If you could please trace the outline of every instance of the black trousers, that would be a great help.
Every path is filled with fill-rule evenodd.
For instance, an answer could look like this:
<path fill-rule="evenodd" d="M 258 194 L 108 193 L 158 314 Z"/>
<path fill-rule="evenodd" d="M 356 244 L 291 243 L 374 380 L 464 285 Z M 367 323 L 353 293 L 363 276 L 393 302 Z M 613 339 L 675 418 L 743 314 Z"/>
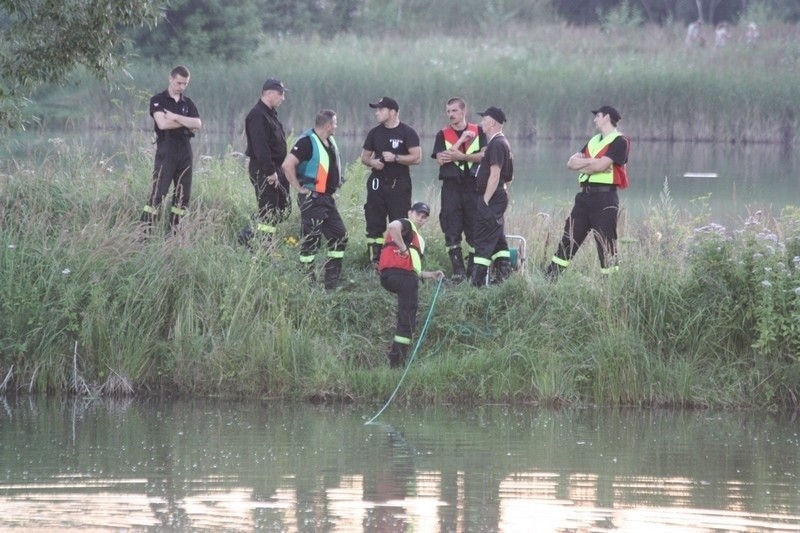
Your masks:
<path fill-rule="evenodd" d="M 617 230 L 617 222 L 619 207 L 618 195 L 616 190 L 602 192 L 593 192 L 581 191 L 575 197 L 575 202 L 569 217 L 566 221 L 563 236 L 556 253 L 556 257 L 567 262 L 572 259 L 591 230 L 595 230 L 595 237 L 601 268 L 609 268 L 612 261 L 616 254 Z"/>
<path fill-rule="evenodd" d="M 148 205 L 153 208 L 158 208 L 166 197 L 172 184 L 173 189 L 172 206 L 182 211 L 188 206 L 191 195 L 193 155 L 192 148 L 188 138 L 177 139 L 167 138 L 157 142 L 151 192 L 148 201 Z"/>
<path fill-rule="evenodd" d="M 329 256 L 333 257 L 340 254 L 331 254 L 331 252 L 344 252 L 347 244 L 347 232 L 343 221 L 337 209 L 334 197 L 327 194 L 311 193 L 309 194 L 298 194 L 297 202 L 301 213 L 301 234 L 302 240 L 300 256 L 307 263 L 311 263 L 320 245 L 321 237 L 326 238 Z"/>
<path fill-rule="evenodd" d="M 396 323 L 395 343 L 410 344 L 416 324 L 416 317 L 418 309 L 418 294 L 419 278 L 415 272 L 400 269 L 390 268 L 381 272 L 381 284 L 384 289 L 397 295 L 398 299 Z"/>
<path fill-rule="evenodd" d="M 268 177 L 259 167 L 257 162 L 251 158 L 248 169 L 250 180 L 254 188 L 258 206 L 257 220 L 273 226 L 279 222 L 286 219 L 291 211 L 291 205 L 289 199 L 289 183 L 279 163 L 277 167 L 278 182 L 277 187 L 266 182 Z"/>
<path fill-rule="evenodd" d="M 475 205 L 474 194 L 474 180 L 470 178 L 458 179 L 454 178 L 442 179 L 441 200 L 441 209 L 439 217 L 440 226 L 445 236 L 445 243 L 448 249 L 459 246 L 462 241 L 462 234 L 469 245 L 473 246 L 474 234 Z"/>
<path fill-rule="evenodd" d="M 499 186 L 491 198 L 488 207 L 484 202 L 482 193 L 474 193 L 474 202 L 476 214 L 474 243 L 476 263 L 488 266 L 494 256 L 499 252 L 508 251 L 508 245 L 505 237 L 504 224 L 504 215 L 508 205 L 508 198 L 506 190 Z"/>
<path fill-rule="evenodd" d="M 411 205 L 412 189 L 411 181 L 409 177 L 389 178 L 380 178 L 373 174 L 367 180 L 367 198 L 364 206 L 366 225 L 366 233 L 367 239 L 381 239 L 381 243 L 389 221 L 390 222 L 402 218 L 406 218 Z"/>

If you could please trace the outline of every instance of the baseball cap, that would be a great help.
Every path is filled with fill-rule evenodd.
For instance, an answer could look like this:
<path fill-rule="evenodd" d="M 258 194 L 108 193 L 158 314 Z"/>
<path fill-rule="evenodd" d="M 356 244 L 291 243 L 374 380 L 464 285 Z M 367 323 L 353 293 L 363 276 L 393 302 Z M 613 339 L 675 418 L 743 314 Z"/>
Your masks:
<path fill-rule="evenodd" d="M 370 103 L 368 107 L 375 108 L 387 108 L 391 110 L 399 111 L 399 106 L 396 100 L 390 97 L 385 96 L 381 98 L 381 99 L 374 103 Z"/>
<path fill-rule="evenodd" d="M 609 105 L 604 105 L 596 110 L 591 111 L 593 115 L 600 113 L 609 116 L 611 122 L 615 124 L 621 120 L 621 116 L 619 112 L 613 107 Z"/>
<path fill-rule="evenodd" d="M 428 216 L 430 215 L 430 210 L 429 205 L 423 202 L 416 202 L 411 206 L 411 210 L 420 213 L 424 214 Z"/>
<path fill-rule="evenodd" d="M 506 122 L 506 116 L 502 109 L 495 106 L 491 106 L 484 111 L 485 112 L 477 113 L 481 116 L 488 116 L 492 118 L 497 122 L 502 124 Z"/>
<path fill-rule="evenodd" d="M 282 93 L 287 90 L 284 84 L 281 80 L 274 78 L 268 78 L 263 85 L 262 91 L 270 90 L 274 90 Z"/>

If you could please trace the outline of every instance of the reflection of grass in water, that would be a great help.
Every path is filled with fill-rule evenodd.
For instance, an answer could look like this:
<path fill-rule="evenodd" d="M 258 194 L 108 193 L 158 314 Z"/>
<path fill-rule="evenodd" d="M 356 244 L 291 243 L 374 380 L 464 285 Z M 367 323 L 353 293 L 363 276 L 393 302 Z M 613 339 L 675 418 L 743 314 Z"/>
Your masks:
<path fill-rule="evenodd" d="M 12 376 L 5 389 L 66 391 L 77 374 L 91 391 L 124 392 L 126 382 L 138 391 L 329 400 L 385 401 L 400 376 L 388 370 L 385 356 L 394 330 L 395 298 L 381 289 L 374 273 L 364 269 L 363 167 L 353 164 L 338 202 L 350 234 L 343 288 L 333 293 L 306 284 L 293 248 L 282 241 L 299 228 L 297 209 L 281 228 L 276 245 L 249 253 L 234 244 L 234 234 L 247 221 L 255 202 L 240 161 L 234 158 L 198 159 L 192 205 L 179 235 L 136 242 L 136 223 L 148 186 L 152 162 L 149 154 L 134 154 L 110 167 L 75 148 L 53 152 L 42 162 L 20 161 L 9 170 L 0 254 L 0 377 Z M 395 403 L 516 401 L 763 406 L 791 403 L 798 393 L 796 353 L 800 353 L 798 247 L 800 216 L 795 210 L 754 216 L 735 231 L 709 225 L 701 228 L 673 207 L 668 188 L 641 225 L 621 220 L 620 273 L 602 280 L 590 241 L 557 284 L 548 284 L 540 273 L 555 248 L 568 209 L 540 216 L 537 205 L 512 205 L 508 223 L 529 242 L 526 270 L 502 286 L 484 290 L 447 284 L 443 289 L 431 327 Z M 427 228 L 426 267 L 450 270 L 435 212 Z M 421 318 L 430 304 L 435 286 L 428 282 L 421 286 Z M 437 205 L 435 192 L 425 198 Z"/>
<path fill-rule="evenodd" d="M 633 28 L 607 33 L 595 28 L 548 25 L 521 28 L 512 26 L 500 37 L 472 37 L 425 36 L 409 39 L 344 35 L 322 41 L 293 39 L 269 40 L 269 49 L 260 50 L 242 64 L 194 61 L 188 94 L 197 101 L 206 131 L 241 132 L 244 115 L 257 99 L 266 73 L 283 77 L 290 89 L 279 113 L 292 130 L 298 131 L 310 124 L 317 109 L 330 106 L 339 112 L 340 133 L 363 134 L 375 121 L 366 104 L 388 93 L 400 101 L 402 119 L 428 135 L 442 127 L 444 102 L 456 93 L 467 97 L 474 113 L 490 105 L 499 105 L 507 111 L 509 134 L 535 138 L 584 138 L 587 125 L 586 112 L 601 101 L 615 104 L 622 110 L 624 130 L 638 139 L 675 139 L 737 141 L 794 141 L 799 85 L 796 50 L 785 43 L 796 37 L 797 26 L 775 24 L 763 27 L 759 46 L 748 47 L 734 28 L 735 38 L 724 48 L 687 48 L 683 42 L 685 29 L 681 26 Z M 131 67 L 133 79 L 126 90 L 110 92 L 102 84 L 80 77 L 85 83 L 67 88 L 42 90 L 37 99 L 41 108 L 34 111 L 52 119 L 90 127 L 150 129 L 146 98 L 164 86 L 165 65 L 143 61 Z M 615 61 L 598 61 L 594 52 L 599 41 Z M 90 103 L 94 112 L 87 113 L 83 102 Z"/>

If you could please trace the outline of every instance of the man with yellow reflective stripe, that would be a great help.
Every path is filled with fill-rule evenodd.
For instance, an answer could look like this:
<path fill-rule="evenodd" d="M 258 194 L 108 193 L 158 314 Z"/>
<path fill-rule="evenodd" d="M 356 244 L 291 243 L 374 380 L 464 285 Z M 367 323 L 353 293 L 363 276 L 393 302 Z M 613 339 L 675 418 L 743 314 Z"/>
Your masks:
<path fill-rule="evenodd" d="M 594 230 L 602 274 L 609 274 L 617 269 L 615 262 L 617 234 L 617 220 L 619 205 L 617 190 L 626 188 L 628 184 L 626 165 L 630 149 L 630 140 L 617 131 L 617 125 L 621 119 L 620 113 L 612 106 L 605 105 L 592 112 L 594 125 L 599 132 L 578 152 L 572 155 L 566 164 L 569 169 L 579 172 L 579 184 L 582 190 L 576 195 L 574 206 L 565 224 L 564 234 L 558 248 L 546 272 L 548 279 L 554 279 L 565 269 L 590 231 Z"/>
<path fill-rule="evenodd" d="M 504 231 L 504 218 L 508 203 L 507 185 L 513 178 L 513 156 L 508 142 L 502 131 L 507 115 L 498 107 L 492 106 L 478 115 L 482 116 L 481 125 L 489 141 L 476 174 L 475 192 L 475 224 L 474 241 L 475 253 L 474 264 L 471 280 L 472 285 L 479 287 L 487 285 L 489 280 L 489 267 L 494 264 L 494 280 L 499 283 L 507 279 L 511 271 L 510 254 Z"/>
<path fill-rule="evenodd" d="M 439 179 L 442 183 L 441 194 L 440 226 L 445 236 L 445 242 L 453 270 L 453 280 L 457 282 L 462 281 L 471 275 L 474 257 L 473 238 L 475 205 L 474 207 L 475 173 L 486 146 L 486 137 L 481 127 L 467 121 L 467 105 L 462 97 L 451 97 L 446 104 L 446 109 L 449 125 L 438 132 L 435 138 L 431 157 L 435 159 L 439 166 Z M 462 232 L 467 243 L 468 253 L 466 271 L 461 244 Z"/>
<path fill-rule="evenodd" d="M 441 271 L 422 271 L 422 262 L 425 243 L 418 230 L 427 223 L 430 213 L 430 206 L 420 201 L 411 206 L 407 218 L 395 220 L 388 225 L 378 263 L 382 287 L 398 296 L 396 332 L 388 356 L 391 368 L 397 368 L 404 364 L 408 353 L 416 323 L 416 316 L 418 308 L 418 287 L 420 279 L 441 279 L 445 274 Z"/>
<path fill-rule="evenodd" d="M 300 262 L 312 269 L 316 252 L 319 248 L 321 237 L 326 237 L 328 249 L 328 258 L 325 264 L 325 288 L 331 290 L 338 286 L 342 268 L 342 261 L 347 243 L 347 235 L 345 226 L 336 206 L 334 194 L 343 182 L 343 175 L 340 155 L 334 136 L 337 125 L 337 117 L 334 111 L 327 109 L 317 112 L 314 128 L 303 133 L 297 140 L 293 148 L 284 161 L 282 167 L 289 184 L 298 192 L 297 202 L 301 212 L 301 231 L 302 241 L 300 255 Z"/>

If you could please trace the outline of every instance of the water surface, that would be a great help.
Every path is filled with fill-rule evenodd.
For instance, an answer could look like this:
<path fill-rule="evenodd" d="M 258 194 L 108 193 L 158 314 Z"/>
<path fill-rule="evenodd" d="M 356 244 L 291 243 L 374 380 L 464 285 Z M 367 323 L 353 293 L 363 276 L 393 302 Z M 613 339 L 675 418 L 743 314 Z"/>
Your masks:
<path fill-rule="evenodd" d="M 646 531 L 784 531 L 800 529 L 800 440 L 795 419 L 789 415 L 605 409 L 550 410 L 531 406 L 436 407 L 411 410 L 392 405 L 373 425 L 363 425 L 381 406 L 336 407 L 207 401 L 73 400 L 59 401 L 28 397 L 0 402 L 0 529 L 42 530 L 233 531 Z"/>

